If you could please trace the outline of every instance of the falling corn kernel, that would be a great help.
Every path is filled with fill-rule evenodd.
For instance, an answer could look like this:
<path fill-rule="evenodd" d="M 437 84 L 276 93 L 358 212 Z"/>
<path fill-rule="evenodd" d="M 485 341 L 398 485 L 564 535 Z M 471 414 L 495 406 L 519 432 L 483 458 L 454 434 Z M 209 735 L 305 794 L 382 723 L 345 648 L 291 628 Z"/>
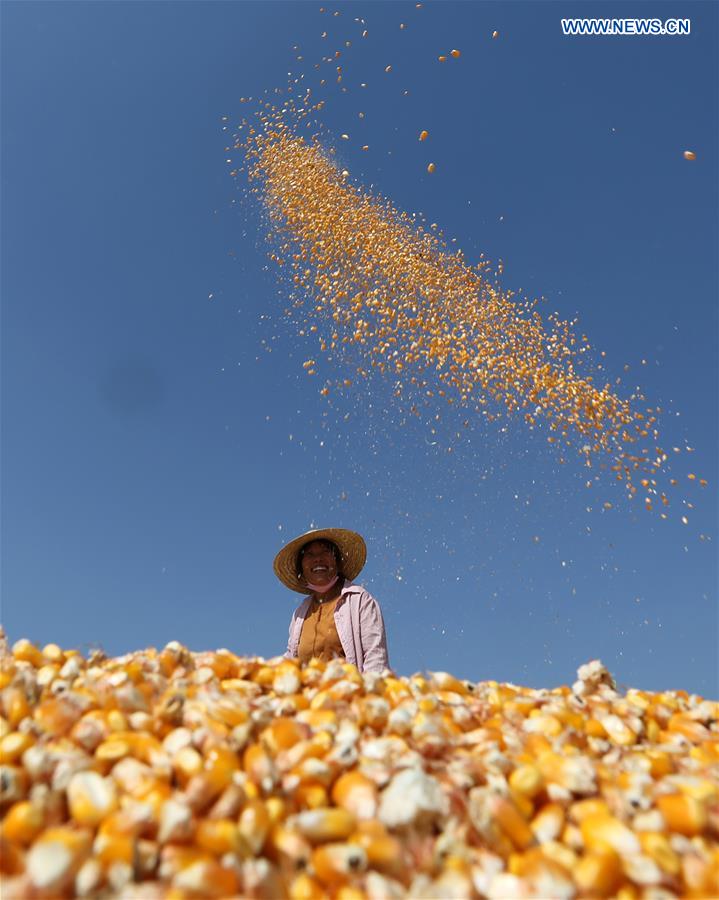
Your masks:
<path fill-rule="evenodd" d="M 427 130 L 421 130 L 419 134 L 419 141 L 423 141 L 427 139 L 428 135 L 429 134 Z"/>
<path fill-rule="evenodd" d="M 432 162 L 428 164 L 427 168 L 427 172 L 431 174 L 435 172 L 436 168 L 436 165 Z"/>
<path fill-rule="evenodd" d="M 461 51 L 457 49 L 453 49 L 452 51 L 451 49 L 450 55 L 455 59 L 460 57 L 461 55 Z"/>
<path fill-rule="evenodd" d="M 447 61 L 447 57 L 444 55 L 439 55 L 438 57 L 438 61 L 442 63 L 446 62 Z"/>
<path fill-rule="evenodd" d="M 695 152 L 690 150 L 685 150 L 683 153 L 684 158 L 689 161 L 693 161 L 697 158 Z"/>
<path fill-rule="evenodd" d="M 499 33 L 496 29 L 492 34 L 492 38 L 494 39 L 498 38 L 499 34 Z"/>

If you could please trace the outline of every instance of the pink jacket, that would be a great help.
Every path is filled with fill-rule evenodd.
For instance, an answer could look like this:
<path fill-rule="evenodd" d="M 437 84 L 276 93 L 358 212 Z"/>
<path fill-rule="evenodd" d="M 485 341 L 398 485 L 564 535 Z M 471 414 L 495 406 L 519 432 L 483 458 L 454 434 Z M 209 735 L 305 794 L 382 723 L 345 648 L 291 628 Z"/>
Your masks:
<path fill-rule="evenodd" d="M 385 628 L 380 608 L 377 602 L 362 586 L 347 583 L 342 587 L 340 597 L 335 608 L 334 619 L 337 630 L 347 661 L 357 666 L 360 672 L 367 671 L 380 671 L 389 667 Z M 288 645 L 285 656 L 289 658 L 297 657 L 301 632 L 305 618 L 312 602 L 312 597 L 307 597 L 294 612 L 290 623 Z"/>

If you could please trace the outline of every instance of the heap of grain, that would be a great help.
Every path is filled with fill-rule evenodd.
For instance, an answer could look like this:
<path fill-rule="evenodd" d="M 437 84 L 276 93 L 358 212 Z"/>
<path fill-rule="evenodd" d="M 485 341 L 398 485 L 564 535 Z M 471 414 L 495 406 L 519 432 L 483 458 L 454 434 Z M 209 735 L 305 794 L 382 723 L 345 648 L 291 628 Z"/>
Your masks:
<path fill-rule="evenodd" d="M 1 804 L 2 897 L 13 898 L 89 896 L 139 898 L 367 898 L 632 897 L 716 896 L 719 840 L 717 704 L 680 691 L 658 693 L 630 690 L 622 697 L 598 661 L 582 667 L 575 686 L 541 691 L 493 682 L 470 684 L 440 671 L 400 678 L 390 672 L 361 674 L 350 664 L 238 657 L 228 651 L 193 653 L 176 643 L 109 659 L 20 640 L 2 658 Z"/>

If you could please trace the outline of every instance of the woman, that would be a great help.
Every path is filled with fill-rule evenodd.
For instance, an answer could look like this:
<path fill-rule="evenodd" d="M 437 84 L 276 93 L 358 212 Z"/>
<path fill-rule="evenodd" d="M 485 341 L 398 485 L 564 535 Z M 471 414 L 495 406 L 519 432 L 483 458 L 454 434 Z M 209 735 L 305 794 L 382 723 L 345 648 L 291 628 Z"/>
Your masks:
<path fill-rule="evenodd" d="M 303 664 L 314 657 L 324 660 L 343 657 L 361 671 L 380 671 L 389 667 L 384 621 L 378 603 L 365 589 L 353 583 L 366 561 L 366 546 L 362 536 L 349 530 L 332 528 L 310 531 L 289 542 L 277 555 L 274 561 L 274 571 L 282 583 L 292 590 L 309 595 L 294 612 L 290 624 L 287 657 L 298 657 Z"/>

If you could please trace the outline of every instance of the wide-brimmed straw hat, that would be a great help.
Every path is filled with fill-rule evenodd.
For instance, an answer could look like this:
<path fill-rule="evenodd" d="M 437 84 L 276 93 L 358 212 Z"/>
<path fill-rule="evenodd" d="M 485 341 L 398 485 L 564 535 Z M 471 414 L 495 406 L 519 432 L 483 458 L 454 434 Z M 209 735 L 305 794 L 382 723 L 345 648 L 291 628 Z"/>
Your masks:
<path fill-rule="evenodd" d="M 366 560 L 366 545 L 364 539 L 357 533 L 349 530 L 337 528 L 311 530 L 297 537 L 285 545 L 276 556 L 273 565 L 275 573 L 281 582 L 290 589 L 303 594 L 309 594 L 308 586 L 302 583 L 298 577 L 298 554 L 303 546 L 317 540 L 331 541 L 338 547 L 341 557 L 339 569 L 349 582 L 353 581 L 362 569 Z"/>

